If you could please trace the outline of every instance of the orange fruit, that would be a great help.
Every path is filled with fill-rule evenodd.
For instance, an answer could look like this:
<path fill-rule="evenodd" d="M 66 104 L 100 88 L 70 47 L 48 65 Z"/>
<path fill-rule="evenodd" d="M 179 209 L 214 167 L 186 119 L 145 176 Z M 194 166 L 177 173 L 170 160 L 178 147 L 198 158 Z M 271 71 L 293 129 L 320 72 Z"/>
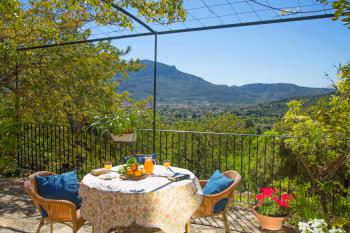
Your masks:
<path fill-rule="evenodd" d="M 134 175 L 134 171 L 130 169 L 128 169 L 127 172 L 127 176 L 133 176 Z"/>
<path fill-rule="evenodd" d="M 142 176 L 143 175 L 143 171 L 141 170 L 136 170 L 134 173 L 135 176 L 138 177 Z"/>
<path fill-rule="evenodd" d="M 138 169 L 138 164 L 136 163 L 134 163 L 130 165 L 130 169 L 133 171 L 137 171 Z"/>

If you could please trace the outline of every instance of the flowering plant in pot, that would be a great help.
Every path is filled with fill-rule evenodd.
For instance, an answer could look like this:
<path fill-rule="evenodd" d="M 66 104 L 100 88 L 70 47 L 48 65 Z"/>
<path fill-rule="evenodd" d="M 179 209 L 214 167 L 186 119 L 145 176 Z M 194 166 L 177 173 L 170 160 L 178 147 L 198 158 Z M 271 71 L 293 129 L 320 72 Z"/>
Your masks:
<path fill-rule="evenodd" d="M 290 204 L 291 198 L 290 194 L 286 193 L 281 194 L 279 190 L 269 187 L 264 187 L 260 189 L 260 193 L 256 195 L 256 199 L 259 204 L 253 207 L 253 212 L 257 218 L 262 228 L 269 230 L 281 230 L 283 222 L 286 218 L 289 213 Z"/>

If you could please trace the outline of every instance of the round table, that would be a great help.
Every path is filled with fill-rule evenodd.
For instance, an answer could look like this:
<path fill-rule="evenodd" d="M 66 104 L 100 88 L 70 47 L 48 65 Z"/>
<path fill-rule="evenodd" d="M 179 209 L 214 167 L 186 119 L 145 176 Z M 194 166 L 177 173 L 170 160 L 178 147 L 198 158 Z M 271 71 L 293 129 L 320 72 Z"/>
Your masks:
<path fill-rule="evenodd" d="M 116 172 L 119 168 L 119 166 L 112 168 L 111 174 L 114 178 L 110 180 L 105 180 L 100 177 L 89 174 L 84 177 L 79 191 L 82 198 L 81 214 L 83 218 L 95 225 L 95 229 L 97 233 L 107 233 L 111 229 L 119 227 L 126 227 L 135 224 L 146 227 L 153 227 L 158 228 L 167 233 L 183 233 L 187 222 L 199 206 L 202 200 L 202 190 L 197 179 L 191 171 L 175 167 L 171 167 L 172 172 L 190 175 L 190 179 L 174 182 L 167 179 L 164 175 L 170 175 L 171 171 L 166 171 L 163 166 L 156 165 L 154 168 L 154 175 L 138 181 L 122 180 Z"/>

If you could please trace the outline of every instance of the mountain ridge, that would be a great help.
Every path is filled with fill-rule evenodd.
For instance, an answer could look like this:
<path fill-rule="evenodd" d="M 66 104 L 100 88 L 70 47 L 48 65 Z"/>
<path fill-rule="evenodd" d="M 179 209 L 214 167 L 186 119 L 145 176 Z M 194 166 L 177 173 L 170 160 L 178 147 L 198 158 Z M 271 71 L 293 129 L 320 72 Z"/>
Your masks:
<path fill-rule="evenodd" d="M 288 83 L 257 83 L 247 84 L 240 86 L 233 85 L 215 84 L 207 81 L 200 77 L 180 71 L 174 66 L 158 62 L 157 65 L 157 100 L 161 103 L 209 103 L 213 104 L 217 103 L 226 104 L 246 104 L 270 102 L 296 96 L 304 97 L 330 93 L 335 91 L 329 88 L 320 88 L 304 87 Z M 139 60 L 145 67 L 138 72 L 129 72 L 129 79 L 122 79 L 118 91 L 129 91 L 131 97 L 138 99 L 142 99 L 153 95 L 153 61 L 147 60 Z"/>

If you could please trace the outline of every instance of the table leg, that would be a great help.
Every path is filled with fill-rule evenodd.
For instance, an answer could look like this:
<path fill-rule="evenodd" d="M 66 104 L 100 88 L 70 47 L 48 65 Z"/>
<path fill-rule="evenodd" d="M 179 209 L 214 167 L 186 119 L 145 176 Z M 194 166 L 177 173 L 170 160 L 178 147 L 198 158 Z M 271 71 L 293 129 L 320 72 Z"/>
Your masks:
<path fill-rule="evenodd" d="M 190 233 L 190 226 L 191 220 L 189 220 L 186 225 L 186 233 Z"/>

